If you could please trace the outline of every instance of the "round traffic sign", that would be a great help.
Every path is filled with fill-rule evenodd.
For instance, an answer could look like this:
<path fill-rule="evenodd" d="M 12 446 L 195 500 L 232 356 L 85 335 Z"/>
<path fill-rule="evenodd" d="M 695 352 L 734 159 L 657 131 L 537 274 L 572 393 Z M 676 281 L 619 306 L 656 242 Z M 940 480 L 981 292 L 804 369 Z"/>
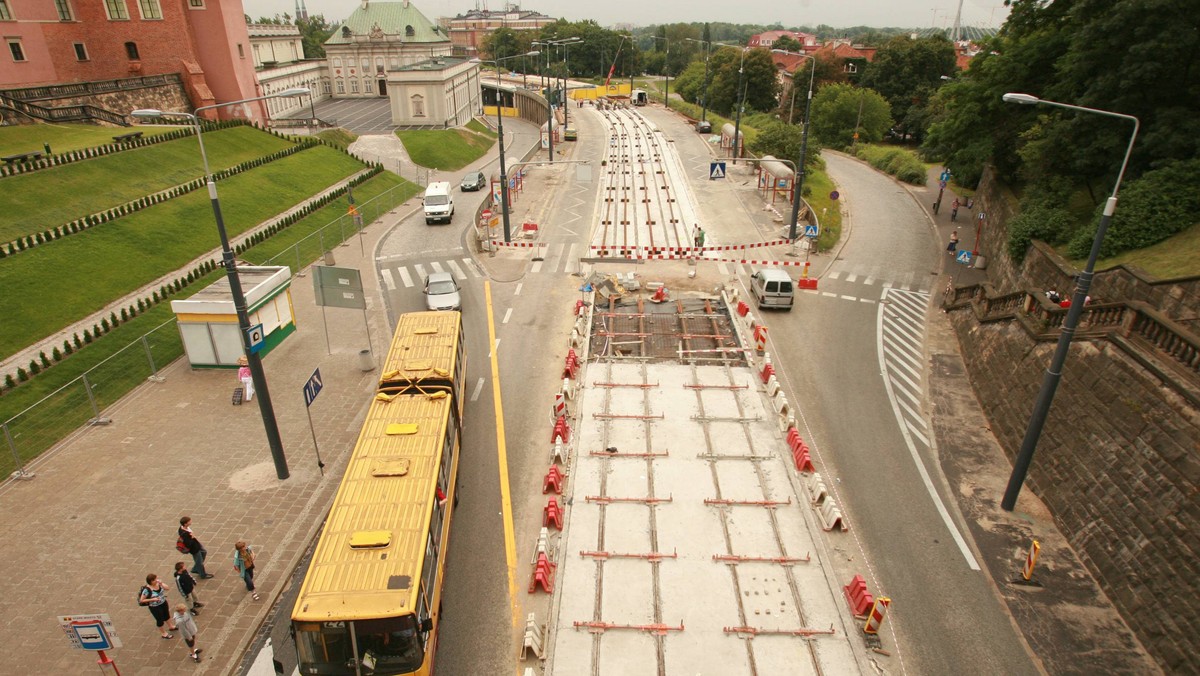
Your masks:
<path fill-rule="evenodd" d="M 481 216 L 484 219 L 490 219 L 493 214 L 493 213 L 490 209 L 486 209 L 482 211 Z"/>
<path fill-rule="evenodd" d="M 838 191 L 834 190 L 829 195 L 830 199 L 835 201 L 839 199 L 840 195 Z"/>

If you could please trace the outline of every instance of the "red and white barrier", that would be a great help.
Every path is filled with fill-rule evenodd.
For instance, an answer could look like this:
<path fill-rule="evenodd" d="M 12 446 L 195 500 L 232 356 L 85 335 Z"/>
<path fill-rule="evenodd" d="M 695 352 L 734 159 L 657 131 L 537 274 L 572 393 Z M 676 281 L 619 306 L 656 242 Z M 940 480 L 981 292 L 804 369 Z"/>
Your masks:
<path fill-rule="evenodd" d="M 872 607 L 875 601 L 873 596 L 868 592 L 865 580 L 861 575 L 855 575 L 851 582 L 843 587 L 844 594 L 852 613 L 856 617 L 860 617 L 864 616 L 868 609 Z"/>
<path fill-rule="evenodd" d="M 880 627 L 885 617 L 890 604 L 890 597 L 879 597 L 875 602 L 871 609 L 870 613 L 864 626 L 864 632 L 868 634 L 877 634 Z"/>
<path fill-rule="evenodd" d="M 1039 541 L 1035 539 L 1032 543 L 1026 558 L 1025 564 L 1022 570 L 1022 576 L 1024 580 L 1029 581 L 1032 579 L 1032 574 L 1040 552 L 1040 545 Z"/>

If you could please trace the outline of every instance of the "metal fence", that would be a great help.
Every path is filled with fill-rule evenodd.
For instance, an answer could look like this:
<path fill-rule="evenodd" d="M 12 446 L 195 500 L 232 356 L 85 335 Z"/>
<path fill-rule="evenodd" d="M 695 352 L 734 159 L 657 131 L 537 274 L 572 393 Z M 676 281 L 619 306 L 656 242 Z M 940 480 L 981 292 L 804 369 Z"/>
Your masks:
<path fill-rule="evenodd" d="M 160 370 L 185 353 L 174 318 L 154 328 L 73 380 L 1 424 L 0 432 L 10 453 L 0 453 L 0 477 L 31 478 L 32 474 L 25 470 L 26 463 L 52 447 L 74 431 L 85 426 L 111 423 L 103 411 L 148 379 L 158 379 Z M 357 215 L 345 214 L 331 221 L 289 247 L 265 260 L 255 261 L 255 248 L 266 254 L 271 244 L 270 238 L 241 256 L 257 264 L 288 265 L 295 275 L 302 275 L 306 266 L 357 235 L 362 246 L 362 229 L 402 203 L 412 195 L 412 188 L 402 184 L 356 206 Z"/>
<path fill-rule="evenodd" d="M 183 354 L 182 342 L 175 321 L 171 320 L 156 327 L 45 397 L 0 425 L 9 454 L 0 454 L 0 472 L 19 478 L 32 476 L 23 469 L 28 461 L 52 447 L 80 426 L 108 424 L 111 420 L 103 415 L 104 410 L 146 380 L 160 378 L 159 370 Z"/>

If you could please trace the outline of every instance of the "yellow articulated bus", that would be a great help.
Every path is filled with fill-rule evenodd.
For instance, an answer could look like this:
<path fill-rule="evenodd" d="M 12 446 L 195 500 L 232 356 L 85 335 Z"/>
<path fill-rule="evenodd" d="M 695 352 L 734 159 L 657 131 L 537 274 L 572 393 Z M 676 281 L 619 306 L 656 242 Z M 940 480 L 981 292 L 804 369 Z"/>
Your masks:
<path fill-rule="evenodd" d="M 460 418 L 463 411 L 461 389 L 465 380 L 466 360 L 460 312 L 408 312 L 399 318 L 389 352 L 385 357 L 379 390 L 411 391 L 415 388 L 425 391 L 435 388 L 447 389 L 456 403 Z"/>
<path fill-rule="evenodd" d="M 371 406 L 319 539 L 292 613 L 292 629 L 297 649 L 300 675 L 376 676 L 406 674 L 432 675 L 438 636 L 442 586 L 456 485 L 461 437 L 461 402 L 453 396 L 464 372 L 458 370 L 464 363 L 459 313 L 420 313 L 426 328 L 438 324 L 454 334 L 452 382 L 440 377 L 382 382 Z M 392 350 L 419 326 L 401 319 Z"/>

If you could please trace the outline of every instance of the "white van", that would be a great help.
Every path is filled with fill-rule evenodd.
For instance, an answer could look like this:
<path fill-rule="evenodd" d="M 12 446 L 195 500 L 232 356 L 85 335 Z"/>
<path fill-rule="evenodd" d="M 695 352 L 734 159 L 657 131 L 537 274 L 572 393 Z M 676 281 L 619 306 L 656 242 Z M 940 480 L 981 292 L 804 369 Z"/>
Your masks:
<path fill-rule="evenodd" d="M 424 193 L 423 204 L 426 224 L 430 224 L 438 221 L 451 222 L 454 212 L 454 202 L 450 182 L 431 182 Z"/>
<path fill-rule="evenodd" d="M 792 279 L 785 271 L 769 268 L 760 270 L 753 274 L 751 278 L 751 292 L 757 302 L 758 308 L 782 308 L 790 311 L 794 301 L 794 285 Z"/>

